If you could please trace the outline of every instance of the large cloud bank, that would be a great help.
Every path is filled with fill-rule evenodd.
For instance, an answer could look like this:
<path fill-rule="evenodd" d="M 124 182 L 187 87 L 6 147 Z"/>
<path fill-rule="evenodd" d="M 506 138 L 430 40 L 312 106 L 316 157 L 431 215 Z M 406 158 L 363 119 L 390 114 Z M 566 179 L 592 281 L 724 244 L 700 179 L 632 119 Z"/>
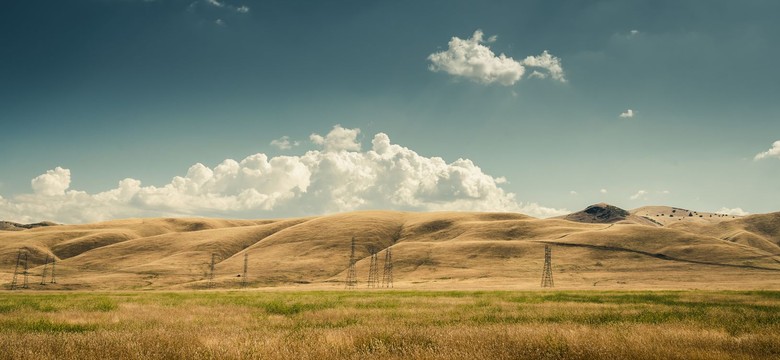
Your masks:
<path fill-rule="evenodd" d="M 431 54 L 427 59 L 431 62 L 429 69 L 435 72 L 442 71 L 454 76 L 466 78 L 475 82 L 486 84 L 497 83 L 506 86 L 513 85 L 522 79 L 527 67 L 536 68 L 528 77 L 543 78 L 549 77 L 557 81 L 566 82 L 560 59 L 550 54 L 545 50 L 540 56 L 528 56 L 523 61 L 518 61 L 502 53 L 497 56 L 486 44 L 495 41 L 496 37 L 490 37 L 486 42 L 483 38 L 485 34 L 480 30 L 476 30 L 472 37 L 468 39 L 461 39 L 457 37 L 452 37 L 448 44 L 448 50 Z"/>
<path fill-rule="evenodd" d="M 424 157 L 410 149 L 392 143 L 386 134 L 378 133 L 372 138 L 370 150 L 362 151 L 359 139 L 360 130 L 336 126 L 326 135 L 311 134 L 310 141 L 321 148 L 298 156 L 282 156 L 270 157 L 261 153 L 249 156 L 240 161 L 227 159 L 212 168 L 200 163 L 191 166 L 184 175 L 174 177 L 171 182 L 162 186 L 143 186 L 140 180 L 129 178 L 119 181 L 117 188 L 94 194 L 70 189 L 71 175 L 70 170 L 58 167 L 31 180 L 33 193 L 15 196 L 11 199 L 0 198 L 0 219 L 22 222 L 49 220 L 67 223 L 82 223 L 130 217 L 183 216 L 208 216 L 253 218 L 310 215 L 366 209 L 388 209 L 422 211 L 453 210 L 484 211 L 514 211 L 542 217 L 564 214 L 568 211 L 517 202 L 514 194 L 506 191 L 499 186 L 506 180 L 487 175 L 469 159 L 460 159 L 449 163 L 438 157 Z"/>

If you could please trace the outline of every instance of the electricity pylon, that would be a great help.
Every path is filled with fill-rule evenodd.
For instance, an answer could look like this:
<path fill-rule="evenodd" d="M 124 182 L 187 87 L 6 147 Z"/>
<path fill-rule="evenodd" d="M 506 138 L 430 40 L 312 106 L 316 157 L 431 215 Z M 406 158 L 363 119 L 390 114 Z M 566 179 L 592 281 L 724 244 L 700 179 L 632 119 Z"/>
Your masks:
<path fill-rule="evenodd" d="M 15 290 L 16 288 L 17 283 L 18 271 L 20 265 L 22 253 L 21 249 L 19 249 L 18 252 L 16 264 L 12 280 L 10 287 L 11 290 Z"/>
<path fill-rule="evenodd" d="M 374 288 L 378 287 L 378 272 L 377 255 L 373 248 L 371 250 L 371 254 L 369 270 L 368 284 L 368 288 Z"/>
<path fill-rule="evenodd" d="M 244 288 L 247 284 L 248 266 L 248 252 L 245 252 L 244 257 L 243 277 L 242 278 L 242 285 Z"/>
<path fill-rule="evenodd" d="M 23 284 L 22 288 L 26 289 L 29 288 L 29 266 L 28 255 L 26 252 L 24 255 L 24 271 L 23 273 L 24 277 Z"/>
<path fill-rule="evenodd" d="M 389 246 L 386 250 L 384 265 L 382 283 L 382 287 L 391 288 L 393 287 L 393 269 L 391 249 Z"/>
<path fill-rule="evenodd" d="M 214 287 L 214 274 L 215 266 L 216 254 L 212 253 L 211 259 L 210 266 L 209 278 L 208 287 Z"/>
<path fill-rule="evenodd" d="M 45 285 L 45 280 L 47 267 L 49 262 L 49 257 L 47 256 L 45 261 L 41 276 L 41 280 L 40 285 Z"/>
<path fill-rule="evenodd" d="M 549 245 L 545 245 L 545 258 L 544 267 L 541 284 L 541 287 L 554 287 L 551 264 L 551 248 Z"/>
<path fill-rule="evenodd" d="M 356 271 L 355 266 L 356 262 L 355 255 L 355 239 L 356 238 L 352 237 L 351 244 L 351 251 L 349 261 L 349 265 L 347 274 L 347 278 L 345 284 L 345 288 L 349 289 L 354 288 L 357 284 Z"/>
<path fill-rule="evenodd" d="M 56 284 L 56 257 L 53 257 L 52 260 L 52 275 L 50 283 L 55 284 Z"/>

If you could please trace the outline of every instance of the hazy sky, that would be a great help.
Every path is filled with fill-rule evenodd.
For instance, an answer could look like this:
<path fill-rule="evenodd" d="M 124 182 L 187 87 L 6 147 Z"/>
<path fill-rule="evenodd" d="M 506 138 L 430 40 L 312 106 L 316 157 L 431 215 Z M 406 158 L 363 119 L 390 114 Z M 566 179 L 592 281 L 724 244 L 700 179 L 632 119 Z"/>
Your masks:
<path fill-rule="evenodd" d="M 603 201 L 628 209 L 650 204 L 678 206 L 700 210 L 760 213 L 780 210 L 780 141 L 779 1 L 628 1 L 420 1 L 80 0 L 21 0 L 0 2 L 0 220 L 81 222 L 140 216 L 209 216 L 259 218 L 306 215 L 361 209 L 520 211 L 536 216 L 551 216 Z"/>

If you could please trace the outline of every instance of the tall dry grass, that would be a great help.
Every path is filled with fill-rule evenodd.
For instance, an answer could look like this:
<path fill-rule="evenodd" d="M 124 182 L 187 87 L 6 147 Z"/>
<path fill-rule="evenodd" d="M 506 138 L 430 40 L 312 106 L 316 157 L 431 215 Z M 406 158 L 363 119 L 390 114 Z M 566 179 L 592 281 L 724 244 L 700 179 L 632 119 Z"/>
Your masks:
<path fill-rule="evenodd" d="M 0 359 L 331 359 L 357 359 L 370 357 L 388 359 L 759 359 L 780 357 L 780 292 L 433 292 L 411 291 L 300 292 L 194 292 L 62 293 L 0 293 Z"/>

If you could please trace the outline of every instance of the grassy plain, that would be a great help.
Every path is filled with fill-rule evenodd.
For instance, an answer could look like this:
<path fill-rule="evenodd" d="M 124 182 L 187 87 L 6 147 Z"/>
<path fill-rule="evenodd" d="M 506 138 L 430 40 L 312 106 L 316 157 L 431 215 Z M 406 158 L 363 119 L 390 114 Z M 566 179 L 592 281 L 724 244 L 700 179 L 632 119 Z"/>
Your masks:
<path fill-rule="evenodd" d="M 0 292 L 0 359 L 153 359 L 168 358 L 193 359 L 356 359 L 360 358 L 407 359 L 760 359 L 780 357 L 780 292 L 772 291 L 430 291 L 382 290 L 368 291 L 192 291 L 170 292 Z"/>

